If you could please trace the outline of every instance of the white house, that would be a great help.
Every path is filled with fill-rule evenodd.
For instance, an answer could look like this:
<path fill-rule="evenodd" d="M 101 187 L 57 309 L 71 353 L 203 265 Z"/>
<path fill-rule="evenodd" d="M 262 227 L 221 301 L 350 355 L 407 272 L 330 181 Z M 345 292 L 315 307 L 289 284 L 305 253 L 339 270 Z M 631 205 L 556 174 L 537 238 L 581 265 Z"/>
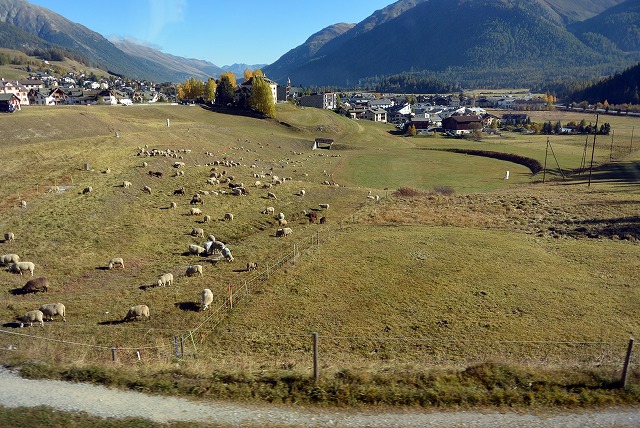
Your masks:
<path fill-rule="evenodd" d="M 269 79 L 265 76 L 263 78 L 266 83 L 268 83 L 272 93 L 272 96 L 274 104 L 278 103 L 277 102 L 277 87 L 278 87 L 277 83 Z M 246 89 L 250 92 L 253 86 L 253 80 L 256 77 L 252 77 L 247 81 L 243 83 L 242 83 L 241 87 Z"/>

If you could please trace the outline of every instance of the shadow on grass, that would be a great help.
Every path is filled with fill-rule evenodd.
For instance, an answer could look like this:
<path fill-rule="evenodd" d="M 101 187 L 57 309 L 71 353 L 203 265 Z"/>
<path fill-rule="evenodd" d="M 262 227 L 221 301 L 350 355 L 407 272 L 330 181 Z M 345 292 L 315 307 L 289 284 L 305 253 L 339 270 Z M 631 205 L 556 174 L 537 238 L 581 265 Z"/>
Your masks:
<path fill-rule="evenodd" d="M 101 270 L 106 271 L 110 270 L 108 266 L 98 266 L 97 268 L 96 266 L 96 270 Z"/>
<path fill-rule="evenodd" d="M 124 320 L 110 320 L 106 321 L 98 322 L 98 325 L 116 325 L 121 324 L 125 322 Z"/>
<path fill-rule="evenodd" d="M 194 302 L 177 302 L 174 306 L 183 311 L 188 311 L 199 312 L 200 310 L 200 305 Z"/>
<path fill-rule="evenodd" d="M 21 288 L 15 288 L 10 290 L 9 293 L 10 293 L 15 296 L 18 295 L 24 295 L 29 294 L 25 291 L 20 287 Z"/>
<path fill-rule="evenodd" d="M 8 322 L 8 323 L 1 324 L 3 328 L 20 328 L 20 322 Z"/>

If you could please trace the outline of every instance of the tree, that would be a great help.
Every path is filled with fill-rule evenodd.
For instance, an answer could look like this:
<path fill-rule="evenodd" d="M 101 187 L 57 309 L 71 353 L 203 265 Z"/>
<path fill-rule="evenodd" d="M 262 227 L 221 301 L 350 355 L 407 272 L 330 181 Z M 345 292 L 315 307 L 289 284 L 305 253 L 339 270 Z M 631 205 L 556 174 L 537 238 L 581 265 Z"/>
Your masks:
<path fill-rule="evenodd" d="M 244 82 L 246 82 L 250 80 L 254 75 L 252 71 L 248 69 L 247 68 L 244 72 Z"/>
<path fill-rule="evenodd" d="M 228 72 L 224 72 L 220 75 L 219 80 L 226 76 L 227 77 L 232 88 L 233 88 L 234 90 L 237 85 L 235 74 L 230 71 L 226 71 Z"/>
<path fill-rule="evenodd" d="M 417 130 L 414 124 L 412 124 L 408 126 L 407 127 L 405 136 L 416 136 L 417 134 Z"/>
<path fill-rule="evenodd" d="M 256 69 L 251 73 L 256 77 L 264 77 L 264 74 L 262 70 L 260 69 Z"/>
<path fill-rule="evenodd" d="M 234 86 L 232 85 L 228 75 L 224 74 L 218 79 L 215 95 L 215 104 L 218 105 L 225 106 L 233 102 L 234 94 Z"/>
<path fill-rule="evenodd" d="M 216 90 L 216 86 L 217 86 L 215 81 L 213 78 L 209 78 L 206 84 L 205 84 L 203 97 L 206 102 L 211 102 L 212 104 L 215 99 Z"/>
<path fill-rule="evenodd" d="M 252 109 L 271 117 L 275 117 L 275 106 L 270 85 L 267 83 L 263 77 L 258 77 L 254 76 L 252 83 L 251 94 L 248 99 L 248 106 Z"/>

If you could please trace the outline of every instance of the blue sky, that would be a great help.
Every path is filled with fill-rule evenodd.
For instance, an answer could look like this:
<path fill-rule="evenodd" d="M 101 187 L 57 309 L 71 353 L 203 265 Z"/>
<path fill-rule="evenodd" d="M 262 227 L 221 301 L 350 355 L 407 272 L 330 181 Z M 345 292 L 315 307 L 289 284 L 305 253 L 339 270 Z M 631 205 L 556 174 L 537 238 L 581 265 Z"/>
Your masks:
<path fill-rule="evenodd" d="M 358 23 L 376 11 L 390 4 L 395 0 L 261 0 L 234 1 L 228 0 L 115 0 L 92 2 L 84 0 L 29 0 L 30 3 L 45 7 L 108 38 L 115 37 L 132 39 L 170 54 L 190 58 L 204 59 L 220 66 L 236 63 L 257 64 L 270 64 L 291 49 L 301 44 L 312 34 L 330 25 L 342 22 Z"/>

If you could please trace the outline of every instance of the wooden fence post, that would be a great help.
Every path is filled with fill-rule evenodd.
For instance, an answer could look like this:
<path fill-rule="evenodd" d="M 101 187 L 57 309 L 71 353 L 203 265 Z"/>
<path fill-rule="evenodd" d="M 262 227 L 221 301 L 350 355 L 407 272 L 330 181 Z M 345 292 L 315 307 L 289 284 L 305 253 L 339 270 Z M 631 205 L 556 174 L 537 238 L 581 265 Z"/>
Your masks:
<path fill-rule="evenodd" d="M 626 389 L 628 377 L 628 371 L 631 359 L 632 352 L 634 343 L 634 339 L 630 338 L 625 359 L 623 369 L 621 380 L 621 387 Z"/>
<path fill-rule="evenodd" d="M 112 354 L 112 362 L 116 362 L 117 358 L 117 348 L 113 347 L 111 348 Z"/>
<path fill-rule="evenodd" d="M 181 336 L 180 341 L 180 352 L 181 358 L 184 358 L 184 337 Z"/>
<path fill-rule="evenodd" d="M 178 344 L 178 340 L 177 336 L 174 336 L 174 340 L 175 356 L 177 358 L 179 358 Z"/>
<path fill-rule="evenodd" d="M 313 332 L 313 362 L 314 380 L 316 383 L 319 379 L 318 355 L 318 334 L 317 332 Z"/>

